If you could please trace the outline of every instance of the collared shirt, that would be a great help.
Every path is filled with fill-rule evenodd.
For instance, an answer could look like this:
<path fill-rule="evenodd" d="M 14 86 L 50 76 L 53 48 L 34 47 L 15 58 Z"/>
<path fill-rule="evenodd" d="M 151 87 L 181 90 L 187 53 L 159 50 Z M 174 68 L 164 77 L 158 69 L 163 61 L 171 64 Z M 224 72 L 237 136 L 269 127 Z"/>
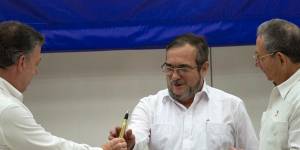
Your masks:
<path fill-rule="evenodd" d="M 129 125 L 136 137 L 136 144 L 134 149 L 145 150 L 145 149 L 158 150 L 227 150 L 232 146 L 244 149 L 245 150 L 257 150 L 258 146 L 258 143 L 255 131 L 243 103 L 241 99 L 232 95 L 204 84 L 203 89 L 195 95 L 194 100 L 190 107 L 187 108 L 170 97 L 167 89 L 160 91 L 155 95 L 151 95 L 140 100 L 132 113 L 131 120 Z"/>
<path fill-rule="evenodd" d="M 269 104 L 266 111 L 263 113 L 261 125 L 260 138 L 260 143 L 259 150 L 300 150 L 300 68 L 299 70 L 295 73 L 287 80 L 281 84 L 273 88 L 270 97 Z"/>
<path fill-rule="evenodd" d="M 78 144 L 74 142 L 63 139 L 52 135 L 48 132 L 46 132 L 42 126 L 36 123 L 31 112 L 23 103 L 23 95 L 18 90 L 5 80 L 2 78 L 0 78 L 0 150 L 103 150 L 100 148 L 93 148 L 87 145 L 82 144 Z"/>

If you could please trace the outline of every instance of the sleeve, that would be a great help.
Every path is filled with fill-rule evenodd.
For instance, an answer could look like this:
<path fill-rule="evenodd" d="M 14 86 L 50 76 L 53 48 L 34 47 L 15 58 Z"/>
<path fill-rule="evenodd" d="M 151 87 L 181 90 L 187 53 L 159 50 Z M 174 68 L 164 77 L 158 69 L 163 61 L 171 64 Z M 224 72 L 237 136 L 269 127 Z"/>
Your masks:
<path fill-rule="evenodd" d="M 151 110 L 147 102 L 150 100 L 146 98 L 143 99 L 142 98 L 138 104 L 137 104 L 132 113 L 131 119 L 129 124 L 129 128 L 132 129 L 133 132 L 135 136 L 136 140 L 134 148 L 134 150 L 145 150 L 149 149 L 150 128 L 151 120 Z"/>
<path fill-rule="evenodd" d="M 289 120 L 289 134 L 288 145 L 289 149 L 294 150 L 299 150 L 300 148 L 300 103 L 294 108 L 294 112 L 291 115 L 290 119 Z"/>
<path fill-rule="evenodd" d="M 258 140 L 253 126 L 250 118 L 247 112 L 243 102 L 241 99 L 239 103 L 238 103 L 236 111 L 234 112 L 235 132 L 235 147 L 238 148 L 245 150 L 257 150 L 258 148 Z"/>
<path fill-rule="evenodd" d="M 57 150 L 103 150 L 100 148 L 94 148 L 84 144 L 78 144 L 74 142 L 63 139 L 52 135 L 48 132 L 46 132 L 44 128 L 40 125 L 36 123 L 31 112 L 20 106 L 11 106 L 3 111 L 1 115 L 1 124 L 3 132 L 3 137 L 8 146 L 12 149 L 17 150 Z"/>

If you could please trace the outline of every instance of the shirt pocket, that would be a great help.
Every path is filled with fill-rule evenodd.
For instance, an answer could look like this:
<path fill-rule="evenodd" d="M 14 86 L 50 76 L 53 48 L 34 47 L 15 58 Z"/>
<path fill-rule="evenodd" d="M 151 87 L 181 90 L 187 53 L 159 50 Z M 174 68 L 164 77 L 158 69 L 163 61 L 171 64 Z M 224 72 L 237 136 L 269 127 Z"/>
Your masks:
<path fill-rule="evenodd" d="M 215 123 L 207 123 L 206 127 L 207 143 L 207 148 L 211 150 L 228 150 L 234 143 L 232 134 L 232 130 L 230 126 L 225 124 Z"/>
<path fill-rule="evenodd" d="M 172 148 L 169 146 L 174 145 L 175 145 L 174 140 L 174 138 L 177 138 L 176 134 L 177 132 L 175 126 L 171 124 L 153 124 L 152 126 L 151 124 L 150 139 L 150 149 L 153 150 L 164 150 Z M 174 144 L 169 144 L 172 143 Z"/>
<path fill-rule="evenodd" d="M 273 145 L 271 146 L 277 147 L 283 149 L 287 149 L 288 141 L 288 122 L 283 122 L 273 121 L 272 125 L 271 126 L 269 132 L 272 134 L 267 137 L 268 139 L 268 145 Z"/>

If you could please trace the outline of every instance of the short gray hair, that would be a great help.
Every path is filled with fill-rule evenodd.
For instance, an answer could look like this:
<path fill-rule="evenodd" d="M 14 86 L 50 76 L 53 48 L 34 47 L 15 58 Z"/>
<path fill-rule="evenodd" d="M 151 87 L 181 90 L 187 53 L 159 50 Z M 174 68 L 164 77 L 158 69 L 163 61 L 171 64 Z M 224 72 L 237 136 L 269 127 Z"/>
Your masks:
<path fill-rule="evenodd" d="M 282 19 L 272 19 L 263 23 L 258 27 L 257 32 L 257 37 L 262 37 L 264 41 L 264 45 L 267 51 L 270 53 L 279 51 L 286 55 L 290 58 L 293 63 L 299 63 L 300 61 L 300 30 L 298 26 L 293 23 L 287 21 Z"/>

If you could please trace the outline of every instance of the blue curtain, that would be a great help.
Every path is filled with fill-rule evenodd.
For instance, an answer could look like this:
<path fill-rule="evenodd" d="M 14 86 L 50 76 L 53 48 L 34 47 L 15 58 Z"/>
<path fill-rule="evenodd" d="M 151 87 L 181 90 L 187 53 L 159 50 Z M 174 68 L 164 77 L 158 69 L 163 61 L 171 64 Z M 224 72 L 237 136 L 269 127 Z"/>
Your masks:
<path fill-rule="evenodd" d="M 44 0 L 0 0 L 0 21 L 9 20 L 17 20 L 33 26 L 45 35 L 46 41 L 43 52 L 83 51 L 133 49 L 164 48 L 166 44 L 176 36 L 180 34 L 189 32 L 205 36 L 210 46 L 226 46 L 254 44 L 256 31 L 257 26 L 264 21 L 273 18 L 282 18 L 293 22 L 300 25 L 300 0 L 52 0 L 48 1 Z"/>

